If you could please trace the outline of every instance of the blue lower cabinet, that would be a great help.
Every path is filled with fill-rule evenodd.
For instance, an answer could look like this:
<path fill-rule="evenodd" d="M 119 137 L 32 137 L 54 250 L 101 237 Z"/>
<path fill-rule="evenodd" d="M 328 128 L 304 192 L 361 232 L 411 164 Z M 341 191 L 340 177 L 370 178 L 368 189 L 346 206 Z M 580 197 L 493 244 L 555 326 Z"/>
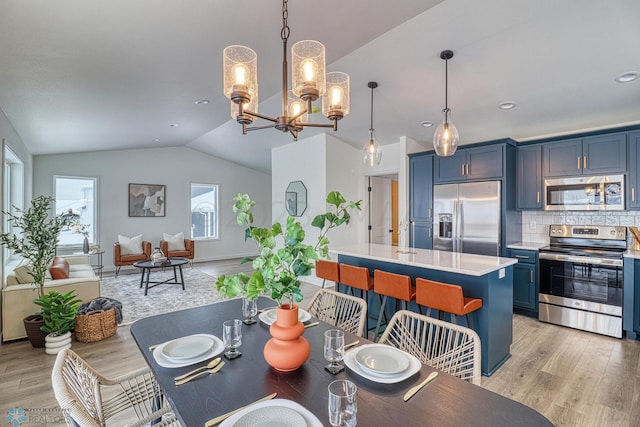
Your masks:
<path fill-rule="evenodd" d="M 511 258 L 518 258 L 518 264 L 514 265 L 513 296 L 513 306 L 516 308 L 533 311 L 537 313 L 538 309 L 538 253 L 534 251 L 510 249 L 509 253 Z"/>

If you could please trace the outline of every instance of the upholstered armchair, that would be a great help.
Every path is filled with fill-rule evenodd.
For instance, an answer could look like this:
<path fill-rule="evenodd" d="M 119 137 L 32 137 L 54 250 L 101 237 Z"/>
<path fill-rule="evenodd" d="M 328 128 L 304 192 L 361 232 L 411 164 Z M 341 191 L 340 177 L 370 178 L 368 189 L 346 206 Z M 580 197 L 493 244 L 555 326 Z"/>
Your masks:
<path fill-rule="evenodd" d="M 195 254 L 195 249 L 194 240 L 188 239 L 184 239 L 182 233 L 172 236 L 164 233 L 163 238 L 160 242 L 160 248 L 166 257 L 176 257 L 189 259 L 192 265 Z"/>
<path fill-rule="evenodd" d="M 113 253 L 114 259 L 113 258 L 114 265 L 116 269 L 115 275 L 118 276 L 121 266 L 128 266 L 133 264 L 138 261 L 150 259 L 152 247 L 150 242 L 146 241 L 142 241 L 142 253 L 131 253 L 124 248 L 119 242 L 114 243 Z"/>

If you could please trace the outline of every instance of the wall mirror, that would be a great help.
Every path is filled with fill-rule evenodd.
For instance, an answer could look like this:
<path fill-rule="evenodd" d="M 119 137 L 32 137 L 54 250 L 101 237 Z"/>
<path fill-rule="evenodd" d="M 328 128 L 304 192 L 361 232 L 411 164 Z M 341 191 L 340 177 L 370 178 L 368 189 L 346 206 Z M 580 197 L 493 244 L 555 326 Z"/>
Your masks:
<path fill-rule="evenodd" d="M 286 189 L 285 198 L 285 204 L 287 212 L 292 216 L 301 217 L 307 206 L 307 190 L 302 181 L 291 181 Z"/>

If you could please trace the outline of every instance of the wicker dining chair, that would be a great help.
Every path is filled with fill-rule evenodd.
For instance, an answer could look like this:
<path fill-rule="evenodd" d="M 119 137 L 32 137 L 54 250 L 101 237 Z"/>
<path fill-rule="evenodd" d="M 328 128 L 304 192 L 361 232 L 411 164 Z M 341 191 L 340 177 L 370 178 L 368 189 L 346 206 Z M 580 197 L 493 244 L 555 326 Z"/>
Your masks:
<path fill-rule="evenodd" d="M 359 336 L 363 336 L 365 330 L 367 317 L 367 304 L 365 300 L 328 289 L 319 289 L 313 297 L 307 309 L 308 312 L 322 321 L 333 325 L 345 331 L 355 334 Z"/>
<path fill-rule="evenodd" d="M 97 427 L 108 426 L 107 421 L 115 416 L 114 424 L 133 427 L 148 425 L 155 420 L 163 419 L 153 426 L 168 427 L 179 427 L 180 423 L 170 411 L 172 410 L 165 402 L 153 375 L 148 368 L 143 368 L 116 378 L 110 379 L 99 374 L 72 350 L 66 349 L 58 353 L 52 372 L 52 382 L 54 394 L 68 426 Z"/>
<path fill-rule="evenodd" d="M 481 346 L 480 339 L 477 333 L 471 329 L 405 310 L 401 310 L 395 313 L 380 339 L 380 343 L 388 344 L 409 353 L 418 358 L 421 362 L 476 385 L 481 385 Z"/>

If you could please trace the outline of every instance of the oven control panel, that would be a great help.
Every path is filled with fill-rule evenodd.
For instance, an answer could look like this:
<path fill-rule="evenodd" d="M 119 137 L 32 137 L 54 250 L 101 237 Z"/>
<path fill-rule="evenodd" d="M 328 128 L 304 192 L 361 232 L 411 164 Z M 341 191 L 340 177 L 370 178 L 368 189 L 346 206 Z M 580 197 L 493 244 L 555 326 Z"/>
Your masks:
<path fill-rule="evenodd" d="M 622 226 L 587 226 L 581 225 L 577 226 L 569 225 L 550 225 L 549 233 L 550 237 L 567 237 L 580 238 L 597 239 L 620 240 L 626 240 L 626 227 Z"/>

